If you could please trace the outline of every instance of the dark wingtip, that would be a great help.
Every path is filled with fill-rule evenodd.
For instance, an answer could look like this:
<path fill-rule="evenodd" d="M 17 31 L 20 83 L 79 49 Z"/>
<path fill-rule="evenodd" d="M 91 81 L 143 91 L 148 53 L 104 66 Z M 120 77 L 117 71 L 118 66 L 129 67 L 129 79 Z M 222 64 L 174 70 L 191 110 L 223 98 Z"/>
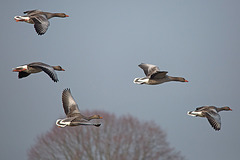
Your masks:
<path fill-rule="evenodd" d="M 57 83 L 59 80 L 57 79 L 52 79 L 53 81 Z"/>
<path fill-rule="evenodd" d="M 63 92 L 68 91 L 70 92 L 70 88 L 65 88 L 63 91 Z"/>
<path fill-rule="evenodd" d="M 45 34 L 43 33 L 36 33 L 41 36 Z"/>

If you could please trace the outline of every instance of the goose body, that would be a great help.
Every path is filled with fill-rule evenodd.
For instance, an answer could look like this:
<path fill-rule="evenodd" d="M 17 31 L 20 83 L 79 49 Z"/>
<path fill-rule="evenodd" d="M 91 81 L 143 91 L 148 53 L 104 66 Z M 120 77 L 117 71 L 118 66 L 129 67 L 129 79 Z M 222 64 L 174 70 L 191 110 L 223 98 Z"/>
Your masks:
<path fill-rule="evenodd" d="M 73 126 L 86 125 L 92 125 L 98 127 L 102 124 L 96 123 L 89 123 L 88 121 L 92 120 L 93 119 L 101 119 L 103 118 L 98 115 L 95 115 L 88 117 L 81 114 L 78 108 L 78 106 L 71 94 L 71 93 L 70 89 L 67 88 L 66 90 L 65 88 L 62 94 L 62 100 L 63 106 L 66 116 L 67 117 L 63 119 L 59 119 L 56 121 L 56 125 L 59 127 Z"/>
<path fill-rule="evenodd" d="M 14 18 L 16 21 L 17 22 L 21 21 L 26 22 L 32 24 L 34 24 L 34 27 L 38 35 L 42 35 L 45 34 L 50 24 L 51 23 L 47 20 L 53 17 L 63 17 L 61 18 L 70 17 L 64 13 L 56 13 L 44 12 L 40 10 L 29 10 L 31 11 L 26 11 L 23 13 L 27 15 L 21 16 L 15 16 Z"/>
<path fill-rule="evenodd" d="M 47 74 L 48 74 L 51 79 L 55 82 L 59 81 L 58 80 L 57 74 L 56 74 L 55 70 L 60 71 L 66 71 L 60 66 L 51 66 L 47 64 L 40 62 L 33 62 L 33 63 L 22 65 L 15 68 L 13 68 L 13 72 L 19 72 L 18 77 L 20 79 L 28 76 L 33 73 L 37 73 L 43 71 Z"/>
<path fill-rule="evenodd" d="M 143 68 L 144 74 L 145 72 L 146 77 L 142 78 L 135 78 L 133 82 L 137 84 L 142 84 L 155 85 L 160 84 L 165 82 L 174 81 L 184 82 L 188 82 L 188 81 L 181 77 L 176 77 L 168 76 L 167 73 L 169 72 L 165 71 L 160 71 L 158 67 L 156 65 L 141 63 L 142 64 L 138 65 L 142 70 Z"/>
<path fill-rule="evenodd" d="M 228 107 L 227 106 L 218 108 L 219 107 L 211 106 L 203 106 L 201 107 L 197 107 L 195 111 L 191 111 L 187 112 L 188 115 L 198 117 L 206 117 L 208 120 L 210 124 L 215 130 L 219 131 L 221 128 L 221 118 L 218 112 L 225 110 L 226 111 L 231 111 L 233 110 Z"/>

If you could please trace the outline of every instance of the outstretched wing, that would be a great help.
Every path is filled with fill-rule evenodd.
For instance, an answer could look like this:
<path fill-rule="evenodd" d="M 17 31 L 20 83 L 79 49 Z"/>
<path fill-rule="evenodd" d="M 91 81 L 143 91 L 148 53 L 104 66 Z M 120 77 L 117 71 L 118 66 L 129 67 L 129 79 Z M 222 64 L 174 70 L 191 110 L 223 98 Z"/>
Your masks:
<path fill-rule="evenodd" d="M 34 15 L 29 17 L 33 20 L 34 24 L 34 27 L 38 35 L 43 35 L 47 30 L 50 24 L 50 23 L 45 15 Z"/>
<path fill-rule="evenodd" d="M 214 110 L 210 110 L 212 111 L 206 112 L 206 117 L 211 125 L 215 130 L 220 130 L 221 128 L 221 118 L 219 114 Z"/>
<path fill-rule="evenodd" d="M 49 75 L 51 79 L 55 82 L 59 81 L 58 80 L 57 74 L 53 68 L 54 67 L 52 67 L 49 65 L 39 62 L 37 62 L 29 64 L 30 67 L 36 67 L 42 69 L 45 73 Z"/>
<path fill-rule="evenodd" d="M 72 114 L 76 113 L 80 113 L 80 110 L 79 112 L 78 106 L 71 94 L 71 92 L 69 88 L 66 89 L 65 88 L 62 94 L 62 100 L 63 106 L 65 113 L 67 116 L 67 117 Z"/>
<path fill-rule="evenodd" d="M 138 66 L 142 69 L 143 69 L 144 72 L 147 77 L 149 77 L 153 74 L 159 71 L 160 71 L 158 67 L 155 65 L 142 63 L 139 65 Z"/>

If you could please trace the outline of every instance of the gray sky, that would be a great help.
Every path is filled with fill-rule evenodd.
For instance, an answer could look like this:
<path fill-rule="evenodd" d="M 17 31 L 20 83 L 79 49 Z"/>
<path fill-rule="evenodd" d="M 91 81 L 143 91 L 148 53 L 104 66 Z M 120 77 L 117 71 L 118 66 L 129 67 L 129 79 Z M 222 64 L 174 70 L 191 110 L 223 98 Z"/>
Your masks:
<path fill-rule="evenodd" d="M 63 116 L 61 97 L 62 90 L 69 87 L 81 110 L 104 110 L 117 115 L 130 114 L 140 119 L 156 121 L 167 133 L 167 140 L 189 160 L 215 159 L 222 160 L 228 159 L 233 160 L 239 159 L 240 155 L 239 99 L 240 91 L 239 81 L 240 55 L 240 18 L 240 1 L 218 0 L 207 1 L 177 0 L 170 1 L 152 0 L 124 0 L 118 1 L 106 0 L 36 1 L 28 0 L 24 1 L 14 0 L 5 1 L 0 5 L 1 15 L 0 49 L 1 47 L 0 62 L 1 83 L 0 88 L 1 99 L 0 118 L 1 123 L 0 142 L 0 159 L 27 159 L 26 151 L 36 142 L 36 137 L 48 131 L 58 118 Z M 67 18 L 54 18 L 50 20 L 50 26 L 46 34 L 42 36 L 37 35 L 32 25 L 14 21 L 13 16 L 22 15 L 24 10 L 39 9 L 52 12 L 63 12 L 71 16 Z M 143 72 L 137 65 L 143 62 L 158 65 L 160 69 L 168 71 L 170 76 L 181 76 L 187 79 L 190 83 L 171 82 L 156 86 L 138 85 L 132 82 L 134 78 L 144 76 Z M 54 65 L 61 65 L 66 71 L 57 73 L 60 81 L 56 84 L 44 73 L 35 74 L 21 80 L 17 79 L 17 73 L 11 72 L 12 68 L 27 63 L 39 61 Z M 218 132 L 213 130 L 206 119 L 190 117 L 185 113 L 203 105 L 230 106 L 234 112 L 221 112 L 222 122 L 222 129 Z"/>

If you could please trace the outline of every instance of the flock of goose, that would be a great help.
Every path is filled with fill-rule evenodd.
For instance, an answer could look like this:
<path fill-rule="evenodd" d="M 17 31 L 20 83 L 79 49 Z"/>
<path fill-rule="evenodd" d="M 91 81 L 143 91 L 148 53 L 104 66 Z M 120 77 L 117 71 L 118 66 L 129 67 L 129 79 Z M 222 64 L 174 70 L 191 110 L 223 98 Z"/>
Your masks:
<path fill-rule="evenodd" d="M 69 88 L 63 90 L 62 95 L 62 99 L 63 107 L 67 118 L 57 120 L 55 124 L 59 127 L 73 126 L 84 125 L 92 125 L 98 127 L 102 124 L 99 123 L 90 123 L 89 121 L 93 119 L 102 119 L 102 117 L 98 115 L 94 115 L 89 117 L 82 115 L 79 110 L 78 106 L 73 97 Z M 55 17 L 60 17 L 64 18 L 69 16 L 64 13 L 56 13 L 44 12 L 40 10 L 32 10 L 24 12 L 25 16 L 15 16 L 14 18 L 17 22 L 21 21 L 33 24 L 36 31 L 39 36 L 45 34 L 50 24 L 48 19 Z M 160 71 L 156 65 L 142 63 L 138 65 L 145 73 L 146 77 L 140 78 L 135 78 L 133 82 L 137 84 L 157 85 L 162 83 L 171 81 L 188 82 L 185 78 L 168 76 L 166 71 Z M 13 72 L 18 72 L 18 79 L 23 78 L 28 76 L 33 73 L 37 73 L 43 71 L 55 82 L 59 81 L 55 70 L 60 71 L 66 71 L 60 66 L 51 66 L 47 64 L 40 62 L 35 62 L 23 65 L 13 68 Z M 203 106 L 198 108 L 194 111 L 190 111 L 186 113 L 191 116 L 202 117 L 206 117 L 212 127 L 216 130 L 221 130 L 221 116 L 217 113 L 224 110 L 227 111 L 232 111 L 232 109 L 226 106 L 220 108 L 213 106 Z"/>

